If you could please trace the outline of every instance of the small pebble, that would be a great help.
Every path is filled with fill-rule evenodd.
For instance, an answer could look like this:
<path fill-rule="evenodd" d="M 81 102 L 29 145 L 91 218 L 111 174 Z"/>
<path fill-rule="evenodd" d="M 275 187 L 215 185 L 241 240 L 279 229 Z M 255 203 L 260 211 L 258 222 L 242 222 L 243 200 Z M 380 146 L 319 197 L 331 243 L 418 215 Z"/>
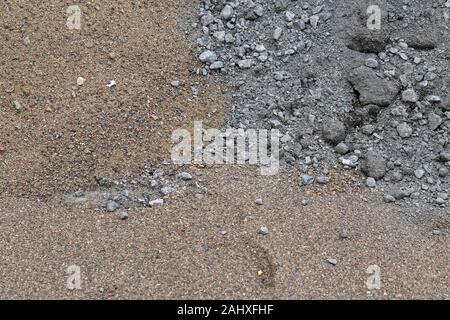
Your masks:
<path fill-rule="evenodd" d="M 162 199 L 156 199 L 151 201 L 150 200 L 149 204 L 151 207 L 159 205 L 163 205 L 164 204 L 164 200 Z"/>
<path fill-rule="evenodd" d="M 425 174 L 425 171 L 422 169 L 418 169 L 414 171 L 414 174 L 417 179 L 422 179 Z"/>
<path fill-rule="evenodd" d="M 314 177 L 307 175 L 303 175 L 301 178 L 302 182 L 302 185 L 307 186 L 305 185 L 310 185 L 314 183 L 315 179 Z"/>
<path fill-rule="evenodd" d="M 280 39 L 283 31 L 284 30 L 279 27 L 278 27 L 274 30 L 273 35 L 273 39 L 277 41 Z"/>
<path fill-rule="evenodd" d="M 85 83 L 86 79 L 82 77 L 78 77 L 77 80 L 77 85 L 80 86 L 81 86 Z"/>
<path fill-rule="evenodd" d="M 345 229 L 343 230 L 342 230 L 339 236 L 341 240 L 344 240 L 349 238 L 349 237 L 348 233 L 346 229 Z"/>
<path fill-rule="evenodd" d="M 367 186 L 370 188 L 375 188 L 377 185 L 376 180 L 374 178 L 370 177 L 368 177 L 366 181 Z"/>
<path fill-rule="evenodd" d="M 115 80 L 111 80 L 107 85 L 107 87 L 111 88 L 116 86 L 117 84 Z"/>
<path fill-rule="evenodd" d="M 21 111 L 23 108 L 22 104 L 18 101 L 14 101 L 13 104 L 16 111 Z"/>
<path fill-rule="evenodd" d="M 124 211 L 121 216 L 121 220 L 127 220 L 129 217 L 128 212 L 126 211 Z"/>
<path fill-rule="evenodd" d="M 112 200 L 109 200 L 107 203 L 107 204 L 106 208 L 107 212 L 114 212 L 119 208 L 119 204 L 116 202 Z"/>
<path fill-rule="evenodd" d="M 383 198 L 384 202 L 387 203 L 394 203 L 396 200 L 393 196 L 389 195 L 385 195 Z"/>
<path fill-rule="evenodd" d="M 327 259 L 327 262 L 332 265 L 334 266 L 337 265 L 337 260 L 335 259 Z"/>
<path fill-rule="evenodd" d="M 379 64 L 377 60 L 373 58 L 369 58 L 365 61 L 365 65 L 370 68 L 378 68 Z"/>
<path fill-rule="evenodd" d="M 174 80 L 171 82 L 171 86 L 176 88 L 180 86 L 181 84 L 182 83 L 178 80 Z"/>
<path fill-rule="evenodd" d="M 23 41 L 24 45 L 28 45 L 27 46 L 31 44 L 31 40 L 28 36 L 24 38 Z"/>
<path fill-rule="evenodd" d="M 206 63 L 212 64 L 213 63 L 217 60 L 218 57 L 217 57 L 216 53 L 213 52 L 209 50 L 207 50 L 200 54 L 199 59 L 201 62 Z"/>
<path fill-rule="evenodd" d="M 178 174 L 177 173 L 177 178 L 179 178 L 183 180 L 192 180 L 193 178 L 191 174 L 186 172 L 182 172 Z"/>
<path fill-rule="evenodd" d="M 172 187 L 166 186 L 161 189 L 161 193 L 164 195 L 169 195 L 175 192 L 175 189 Z"/>
<path fill-rule="evenodd" d="M 79 198 L 84 196 L 84 192 L 80 190 L 79 190 L 75 192 L 74 195 L 75 197 Z"/>
<path fill-rule="evenodd" d="M 310 203 L 310 199 L 308 198 L 304 198 L 302 201 L 302 205 L 305 206 L 306 206 Z"/>
<path fill-rule="evenodd" d="M 258 232 L 259 234 L 264 235 L 268 235 L 269 233 L 269 231 L 267 227 L 264 226 L 260 228 Z"/>
<path fill-rule="evenodd" d="M 323 185 L 328 183 L 328 178 L 324 176 L 321 176 L 317 178 L 317 182 L 322 185 Z"/>
<path fill-rule="evenodd" d="M 232 17 L 234 13 L 234 8 L 229 5 L 227 3 L 222 10 L 220 15 L 223 20 L 230 20 Z"/>
<path fill-rule="evenodd" d="M 153 179 L 153 180 L 150 181 L 150 186 L 152 189 L 156 189 L 158 186 L 159 185 L 157 181 Z"/>

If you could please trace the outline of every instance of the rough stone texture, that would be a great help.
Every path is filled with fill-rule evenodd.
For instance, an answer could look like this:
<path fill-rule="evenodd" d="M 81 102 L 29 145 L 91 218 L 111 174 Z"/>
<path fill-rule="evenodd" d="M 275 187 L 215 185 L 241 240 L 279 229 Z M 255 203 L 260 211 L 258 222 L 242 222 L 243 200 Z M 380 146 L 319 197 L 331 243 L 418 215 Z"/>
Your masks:
<path fill-rule="evenodd" d="M 383 51 L 388 43 L 388 37 L 381 32 L 373 31 L 374 32 L 366 31 L 362 31 L 362 28 L 358 33 L 352 36 L 347 41 L 347 45 L 350 49 L 364 53 L 379 53 Z"/>
<path fill-rule="evenodd" d="M 375 179 L 380 179 L 384 177 L 386 173 L 386 161 L 383 157 L 383 156 L 373 151 L 368 151 L 370 152 L 367 152 L 361 165 L 361 170 L 369 177 L 371 177 Z"/>
<path fill-rule="evenodd" d="M 374 71 L 364 66 L 362 66 L 353 70 L 350 74 L 348 79 L 352 84 L 354 88 L 359 94 L 359 100 L 362 105 L 374 104 L 383 107 L 389 106 L 393 101 L 399 92 L 399 88 L 391 81 L 378 77 Z"/>
<path fill-rule="evenodd" d="M 341 122 L 337 120 L 331 119 L 327 119 L 324 123 L 322 130 L 323 136 L 326 141 L 334 145 L 336 145 L 344 140 L 345 140 L 346 134 L 346 130 L 345 125 Z"/>

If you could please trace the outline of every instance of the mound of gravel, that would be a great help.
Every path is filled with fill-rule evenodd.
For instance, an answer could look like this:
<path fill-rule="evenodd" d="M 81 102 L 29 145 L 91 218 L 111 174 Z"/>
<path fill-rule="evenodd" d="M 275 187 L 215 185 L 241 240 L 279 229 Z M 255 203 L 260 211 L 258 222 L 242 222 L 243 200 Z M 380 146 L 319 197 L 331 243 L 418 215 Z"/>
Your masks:
<path fill-rule="evenodd" d="M 199 20 L 194 26 L 198 31 L 197 43 L 199 58 L 203 65 L 200 74 L 218 74 L 218 79 L 231 88 L 229 95 L 232 111 L 228 125 L 236 128 L 279 129 L 282 133 L 282 161 L 285 166 L 299 167 L 304 173 L 313 176 L 326 171 L 329 166 L 360 170 L 367 176 L 376 180 L 376 188 L 390 199 L 406 199 L 417 206 L 439 206 L 448 213 L 449 201 L 446 195 L 450 188 L 450 128 L 449 61 L 450 57 L 449 6 L 448 1 L 378 1 L 382 14 L 381 30 L 370 31 L 367 27 L 369 1 L 281 0 L 207 0 L 201 2 Z"/>

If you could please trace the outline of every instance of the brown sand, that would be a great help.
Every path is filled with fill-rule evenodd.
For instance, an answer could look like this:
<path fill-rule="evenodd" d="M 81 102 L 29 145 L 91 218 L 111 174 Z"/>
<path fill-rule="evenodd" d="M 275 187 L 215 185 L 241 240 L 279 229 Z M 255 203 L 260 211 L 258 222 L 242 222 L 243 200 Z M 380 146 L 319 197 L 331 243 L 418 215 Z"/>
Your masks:
<path fill-rule="evenodd" d="M 138 298 L 195 298 L 368 299 L 449 299 L 448 280 L 449 242 L 448 233 L 433 235 L 431 229 L 416 225 L 393 213 L 392 207 L 382 203 L 379 198 L 354 182 L 332 181 L 329 185 L 306 190 L 298 186 L 297 174 L 286 174 L 275 177 L 260 177 L 256 171 L 229 167 L 216 169 L 193 169 L 197 182 L 208 187 L 208 193 L 202 201 L 196 198 L 194 192 L 187 191 L 176 196 L 164 207 L 131 210 L 129 221 L 121 221 L 118 214 L 107 214 L 100 210 L 90 210 L 79 207 L 63 207 L 50 203 L 21 199 L 5 199 L 0 207 L 0 253 L 3 258 L 0 265 L 1 298 Z M 66 267 L 77 264 L 81 269 L 82 291 L 71 291 L 66 288 Z M 381 290 L 368 290 L 366 270 L 371 264 L 381 267 Z M 265 236 L 258 234 L 260 226 L 266 226 L 270 233 Z M 301 202 L 306 195 L 312 199 L 308 206 L 302 206 Z M 342 229 L 347 229 L 348 239 L 340 240 Z M 334 267 L 325 261 L 330 258 L 338 259 Z M 263 206 L 254 203 L 256 198 L 263 198 Z M 344 181 L 352 181 L 348 176 Z"/>
<path fill-rule="evenodd" d="M 125 175 L 143 167 L 150 159 L 154 161 L 168 153 L 171 132 L 176 128 L 191 128 L 194 120 L 202 119 L 206 125 L 217 127 L 223 122 L 224 109 L 219 89 L 209 79 L 193 74 L 197 65 L 194 56 L 177 25 L 178 15 L 190 8 L 189 1 L 149 1 L 147 6 L 132 6 L 139 1 L 111 2 L 107 5 L 98 0 L 82 5 L 82 30 L 69 30 L 66 26 L 66 5 L 58 1 L 13 1 L 1 4 L 0 13 L 1 28 L 0 75 L 0 142 L 6 149 L 0 160 L 0 193 L 15 195 L 50 195 L 58 191 L 72 191 L 97 184 L 95 178 Z M 16 100 L 22 102 L 23 110 L 18 113 L 11 104 Z M 172 88 L 170 84 L 175 78 L 183 82 L 180 88 Z M 191 87 L 199 88 L 199 99 L 193 99 Z M 78 76 L 87 79 L 83 86 L 78 87 L 76 83 Z M 111 80 L 115 80 L 118 86 L 110 89 L 105 85 Z M 28 35 L 32 43 L 26 47 L 22 41 Z M 73 96 L 71 90 L 64 90 L 67 85 L 75 87 Z"/>

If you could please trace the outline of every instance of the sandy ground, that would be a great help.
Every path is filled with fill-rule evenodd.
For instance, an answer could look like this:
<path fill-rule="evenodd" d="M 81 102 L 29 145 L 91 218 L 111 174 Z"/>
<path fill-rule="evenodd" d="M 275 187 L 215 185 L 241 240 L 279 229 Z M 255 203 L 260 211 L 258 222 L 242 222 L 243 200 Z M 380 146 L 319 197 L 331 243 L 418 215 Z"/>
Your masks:
<path fill-rule="evenodd" d="M 192 128 L 194 120 L 202 119 L 206 125 L 217 127 L 222 123 L 224 108 L 219 89 L 212 81 L 193 74 L 197 65 L 195 57 L 178 26 L 180 12 L 187 16 L 191 1 L 149 1 L 145 6 L 143 1 L 111 1 L 110 5 L 101 4 L 101 1 L 82 1 L 80 5 L 82 11 L 81 30 L 69 30 L 65 25 L 68 16 L 65 12 L 67 6 L 59 1 L 11 1 L 0 3 L 1 41 L 0 62 L 0 142 L 7 150 L 0 160 L 0 193 L 14 195 L 49 195 L 61 191 L 72 191 L 77 188 L 88 188 L 96 185 L 96 178 L 130 174 L 150 161 L 167 156 L 171 132 L 178 128 Z M 12 106 L 17 99 L 24 107 L 19 113 Z M 181 80 L 182 86 L 176 89 L 170 87 L 173 80 Z M 191 86 L 199 90 L 199 99 L 194 99 Z M 81 87 L 76 84 L 78 76 L 87 80 Z M 118 83 L 113 89 L 106 86 L 111 79 Z M 32 43 L 24 46 L 23 39 L 28 36 Z"/>
<path fill-rule="evenodd" d="M 219 298 L 344 299 L 392 299 L 419 298 L 448 299 L 448 234 L 432 235 L 432 228 L 417 225 L 406 220 L 359 185 L 356 179 L 335 180 L 326 186 L 306 190 L 298 186 L 297 174 L 286 174 L 273 178 L 259 176 L 256 171 L 229 167 L 193 170 L 199 181 L 208 186 L 209 192 L 201 201 L 192 193 L 174 196 L 169 205 L 163 207 L 132 210 L 128 221 L 121 221 L 118 214 L 107 214 L 100 210 L 87 210 L 80 207 L 59 207 L 49 203 L 20 199 L 3 200 L 0 208 L 1 298 L 7 298 Z M 66 267 L 76 265 L 81 268 L 82 291 L 71 291 L 66 288 Z M 379 265 L 381 272 L 381 290 L 368 290 L 366 269 L 372 265 Z M 257 234 L 261 226 L 269 228 L 269 235 Z M 306 207 L 301 204 L 305 196 L 312 200 Z M 337 266 L 330 265 L 326 259 L 337 259 Z M 349 239 L 339 238 L 345 229 Z M 257 198 L 263 199 L 263 205 L 254 204 Z"/>
<path fill-rule="evenodd" d="M 119 215 L 80 206 L 66 206 L 52 200 L 53 193 L 97 187 L 96 178 L 125 176 L 139 170 L 149 161 L 169 158 L 169 138 L 173 128 L 192 128 L 192 121 L 200 119 L 210 126 L 220 126 L 227 111 L 220 89 L 210 77 L 206 79 L 195 74 L 196 58 L 177 25 L 188 15 L 195 1 L 146 1 L 115 2 L 109 7 L 99 1 L 81 2 L 87 26 L 78 32 L 65 29 L 65 6 L 58 1 L 13 1 L 0 3 L 0 116 L 0 299 L 13 299 L 209 298 L 354 299 L 449 299 L 449 227 L 438 220 L 410 221 L 397 212 L 396 206 L 383 204 L 379 197 L 360 185 L 361 177 L 340 173 L 326 186 L 303 189 L 299 185 L 297 172 L 284 173 L 273 177 L 262 177 L 252 168 L 225 167 L 211 168 L 190 168 L 196 182 L 207 186 L 207 195 L 200 200 L 191 188 L 172 196 L 165 207 L 130 209 L 130 220 L 121 221 Z M 74 264 L 81 269 L 81 290 L 68 291 L 66 268 Z M 380 266 L 381 290 L 369 290 L 366 285 L 370 265 Z M 11 105 L 14 100 L 20 100 L 24 109 L 17 113 Z M 182 81 L 182 88 L 171 88 L 170 83 L 174 78 Z M 82 88 L 75 85 L 79 75 L 87 79 Z M 199 89 L 199 99 L 193 99 L 191 86 Z M 269 229 L 269 235 L 257 234 L 262 225 Z M 118 86 L 110 89 L 105 84 L 114 78 Z M 312 200 L 306 207 L 301 204 L 305 196 Z M 325 259 L 337 259 L 337 266 L 330 265 Z M 30 36 L 31 45 L 22 44 L 25 36 Z M 263 198 L 263 206 L 255 205 L 255 198 Z M 348 239 L 339 238 L 345 228 Z"/>

